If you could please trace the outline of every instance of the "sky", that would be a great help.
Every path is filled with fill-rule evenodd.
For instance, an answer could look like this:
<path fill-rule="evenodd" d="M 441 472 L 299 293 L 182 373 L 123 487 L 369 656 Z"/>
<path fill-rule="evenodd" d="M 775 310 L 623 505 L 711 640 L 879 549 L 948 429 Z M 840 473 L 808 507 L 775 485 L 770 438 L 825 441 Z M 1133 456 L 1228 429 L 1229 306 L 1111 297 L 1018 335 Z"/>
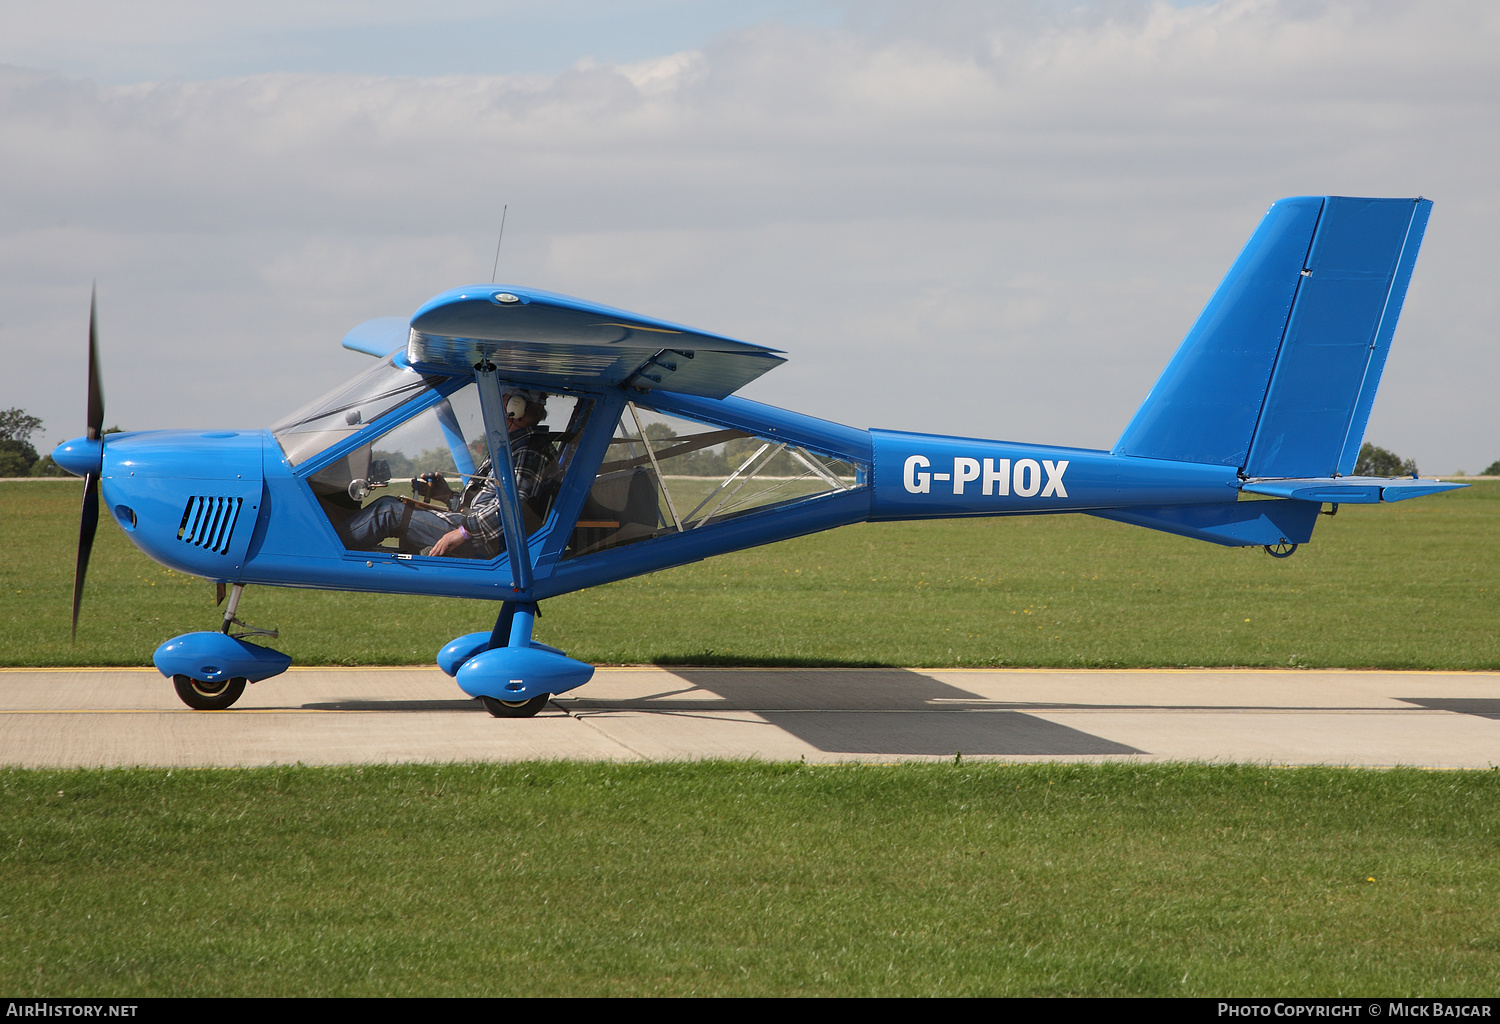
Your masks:
<path fill-rule="evenodd" d="M 748 0 L 744 2 L 266 2 L 255 5 L 149 0 L 125 6 L 88 0 L 0 0 L 0 402 L 43 417 L 42 450 L 83 431 L 88 292 L 97 281 L 107 422 L 129 429 L 263 426 L 366 367 L 369 359 L 339 347 L 345 332 L 370 317 L 407 314 L 446 288 L 490 279 L 502 209 L 508 208 L 498 280 L 570 294 L 784 350 L 790 361 L 749 386 L 745 396 L 851 424 L 1099 448 L 1113 444 L 1272 200 L 1294 194 L 1425 196 L 1436 204 L 1366 438 L 1434 472 L 1478 471 L 1499 457 L 1495 279 L 1500 262 L 1500 5 L 1478 0 L 1227 0 L 1193 3 Z"/>

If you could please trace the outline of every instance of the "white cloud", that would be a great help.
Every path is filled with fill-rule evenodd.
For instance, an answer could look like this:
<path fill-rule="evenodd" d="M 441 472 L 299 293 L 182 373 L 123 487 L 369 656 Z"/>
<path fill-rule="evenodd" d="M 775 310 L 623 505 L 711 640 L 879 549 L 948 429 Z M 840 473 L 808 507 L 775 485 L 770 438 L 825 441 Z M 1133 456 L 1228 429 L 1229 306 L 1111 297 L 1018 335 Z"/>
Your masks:
<path fill-rule="evenodd" d="M 1438 202 L 1369 436 L 1432 470 L 1477 469 L 1500 455 L 1491 405 L 1466 384 L 1495 376 L 1493 246 L 1500 222 L 1495 182 L 1500 17 L 1487 4 L 1226 0 L 1190 7 L 1144 4 L 1043 12 L 1029 5 L 856 6 L 845 30 L 765 23 L 681 52 L 620 66 L 582 60 L 558 75 L 418 77 L 290 73 L 105 87 L 56 73 L 0 67 L 0 339 L 11 365 L 0 406 L 23 405 L 45 417 L 51 442 L 76 432 L 82 404 L 82 326 L 90 278 L 99 276 L 111 421 L 134 427 L 267 422 L 363 364 L 337 347 L 343 331 L 369 316 L 406 312 L 445 287 L 488 277 L 502 203 L 510 206 L 500 275 L 787 349 L 792 361 L 750 388 L 750 396 L 853 423 L 1101 446 L 1111 444 L 1270 200 L 1289 194 L 1427 195 Z"/>
<path fill-rule="evenodd" d="M 695 0 L 560 0 L 429 0 L 419 5 L 406 0 L 273 0 L 252 4 L 189 0 L 137 0 L 128 6 L 106 0 L 52 0 L 48 3 L 16 2 L 7 5 L 0 43 L 0 63 L 52 69 L 114 85 L 177 78 L 202 79 L 280 72 L 342 72 L 411 75 L 560 71 L 584 57 L 623 63 L 648 60 L 691 47 L 717 35 L 771 18 L 799 24 L 834 23 L 841 15 L 837 0 L 740 0 L 732 4 L 710 4 Z"/>

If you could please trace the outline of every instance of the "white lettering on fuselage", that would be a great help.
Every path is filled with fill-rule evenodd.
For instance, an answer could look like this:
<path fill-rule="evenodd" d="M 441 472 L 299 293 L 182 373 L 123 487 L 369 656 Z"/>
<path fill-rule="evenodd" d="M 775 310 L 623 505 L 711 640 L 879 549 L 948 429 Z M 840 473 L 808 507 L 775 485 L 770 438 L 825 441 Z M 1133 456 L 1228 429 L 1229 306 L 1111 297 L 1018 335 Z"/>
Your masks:
<path fill-rule="evenodd" d="M 930 463 L 928 459 L 919 455 L 912 455 L 905 462 L 903 476 L 904 487 L 908 493 L 930 493 L 930 474 L 919 470 L 929 467 Z"/>
<path fill-rule="evenodd" d="M 1034 496 L 1068 498 L 1063 479 L 1069 460 L 1060 461 L 1024 459 L 1016 460 L 987 458 L 982 461 L 968 457 L 954 457 L 951 473 L 931 472 L 931 461 L 923 455 L 911 455 L 904 461 L 903 484 L 907 494 L 929 494 L 933 481 L 944 482 L 951 481 L 953 495 L 964 495 L 968 484 L 978 481 L 982 496 L 1009 496 L 1012 492 L 1021 497 Z"/>

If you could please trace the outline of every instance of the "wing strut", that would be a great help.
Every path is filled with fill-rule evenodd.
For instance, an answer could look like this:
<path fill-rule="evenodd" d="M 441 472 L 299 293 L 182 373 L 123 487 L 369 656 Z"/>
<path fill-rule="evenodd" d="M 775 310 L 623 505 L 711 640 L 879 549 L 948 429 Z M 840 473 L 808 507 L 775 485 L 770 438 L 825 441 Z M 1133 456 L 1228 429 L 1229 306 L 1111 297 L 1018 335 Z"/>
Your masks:
<path fill-rule="evenodd" d="M 504 408 L 496 368 L 487 361 L 475 366 L 474 371 L 492 469 L 492 478 L 498 482 L 500 494 L 499 506 L 514 591 L 520 601 L 529 599 L 533 583 L 530 553 L 527 545 Z"/>

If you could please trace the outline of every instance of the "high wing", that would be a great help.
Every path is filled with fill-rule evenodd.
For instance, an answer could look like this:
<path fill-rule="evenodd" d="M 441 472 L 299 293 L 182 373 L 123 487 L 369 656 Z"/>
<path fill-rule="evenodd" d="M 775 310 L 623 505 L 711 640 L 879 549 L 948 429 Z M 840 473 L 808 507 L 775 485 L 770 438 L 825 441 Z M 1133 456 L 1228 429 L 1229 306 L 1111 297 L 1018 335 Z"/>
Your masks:
<path fill-rule="evenodd" d="M 470 373 L 475 365 L 488 360 L 506 379 L 532 383 L 544 388 L 583 384 L 630 387 L 722 399 L 785 360 L 774 350 L 555 293 L 506 285 L 484 284 L 450 290 L 425 303 L 405 325 L 397 318 L 379 318 L 356 327 L 344 340 L 345 347 L 375 355 L 388 355 L 405 343 L 407 360 L 417 371 L 449 374 Z"/>

